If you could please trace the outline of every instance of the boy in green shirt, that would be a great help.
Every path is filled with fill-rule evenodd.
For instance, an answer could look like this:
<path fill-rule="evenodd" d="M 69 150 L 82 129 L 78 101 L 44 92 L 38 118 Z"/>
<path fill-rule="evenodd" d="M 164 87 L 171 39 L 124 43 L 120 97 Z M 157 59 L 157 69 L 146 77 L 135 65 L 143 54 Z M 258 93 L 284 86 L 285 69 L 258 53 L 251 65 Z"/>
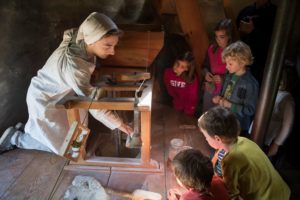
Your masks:
<path fill-rule="evenodd" d="M 240 127 L 239 122 L 234 114 L 227 109 L 219 106 L 209 110 L 200 117 L 198 121 L 198 126 L 205 137 L 209 145 L 216 150 L 224 150 L 225 154 L 221 161 L 221 167 L 223 179 L 230 193 L 231 199 L 237 199 L 241 197 L 245 200 L 288 200 L 290 196 L 290 189 L 272 165 L 268 158 L 259 147 L 255 143 L 248 139 L 243 137 L 239 137 Z"/>

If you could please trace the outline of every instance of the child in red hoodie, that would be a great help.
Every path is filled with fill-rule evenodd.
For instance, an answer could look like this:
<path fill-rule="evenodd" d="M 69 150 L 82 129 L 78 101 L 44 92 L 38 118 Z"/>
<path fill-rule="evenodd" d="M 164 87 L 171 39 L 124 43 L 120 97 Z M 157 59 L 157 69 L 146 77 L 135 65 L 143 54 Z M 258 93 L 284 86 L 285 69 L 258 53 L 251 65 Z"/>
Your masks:
<path fill-rule="evenodd" d="M 168 93 L 173 99 L 173 107 L 177 110 L 182 111 L 188 115 L 193 115 L 195 111 L 198 98 L 198 89 L 199 87 L 197 75 L 196 76 L 195 71 L 194 58 L 191 52 L 185 52 L 185 53 L 177 57 L 174 63 L 173 68 L 169 68 L 165 70 L 164 75 L 164 82 L 166 86 Z"/>

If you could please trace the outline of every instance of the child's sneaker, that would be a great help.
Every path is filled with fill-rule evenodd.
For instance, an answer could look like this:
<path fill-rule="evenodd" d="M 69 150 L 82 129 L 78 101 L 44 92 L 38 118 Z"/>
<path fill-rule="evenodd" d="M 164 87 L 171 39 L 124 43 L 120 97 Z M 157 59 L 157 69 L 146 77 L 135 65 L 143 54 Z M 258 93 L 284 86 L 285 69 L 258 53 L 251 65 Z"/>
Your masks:
<path fill-rule="evenodd" d="M 126 141 L 126 145 L 124 145 L 128 148 L 140 148 L 142 146 L 142 142 L 140 136 L 141 135 L 133 135 L 132 137 L 128 135 Z"/>
<path fill-rule="evenodd" d="M 10 127 L 5 130 L 5 131 L 2 135 L 0 139 L 0 154 L 6 151 L 11 150 L 14 148 L 14 144 L 13 146 L 10 141 L 15 132 L 17 131 L 15 127 Z"/>

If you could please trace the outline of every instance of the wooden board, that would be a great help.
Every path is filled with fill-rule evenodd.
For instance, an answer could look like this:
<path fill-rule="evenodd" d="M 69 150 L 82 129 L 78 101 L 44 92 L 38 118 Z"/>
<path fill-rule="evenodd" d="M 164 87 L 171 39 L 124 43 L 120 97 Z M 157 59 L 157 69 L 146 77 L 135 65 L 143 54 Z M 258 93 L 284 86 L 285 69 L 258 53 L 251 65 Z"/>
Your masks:
<path fill-rule="evenodd" d="M 169 166 L 167 166 L 168 151 L 170 139 L 177 137 L 184 139 L 187 144 L 199 149 L 207 155 L 210 151 L 204 138 L 198 130 L 179 129 L 180 124 L 195 124 L 197 119 L 184 119 L 182 113 L 174 111 L 171 107 L 160 105 L 154 103 L 152 108 L 151 143 L 151 158 L 162 164 L 160 171 L 148 170 L 150 171 L 140 170 L 132 168 L 125 171 L 115 167 L 107 167 L 91 166 L 77 167 L 75 172 L 70 166 L 67 171 L 62 169 L 66 160 L 49 153 L 36 151 L 24 150 L 16 150 L 0 155 L 0 178 L 1 187 L 0 199 L 24 199 L 24 197 L 30 199 L 62 199 L 66 190 L 76 175 L 92 176 L 98 180 L 103 186 L 107 186 L 120 191 L 126 191 L 130 192 L 136 189 L 144 189 L 160 193 L 166 200 L 166 191 L 177 184 L 175 179 Z M 111 199 L 119 199 L 115 197 Z"/>
<path fill-rule="evenodd" d="M 117 76 L 116 77 L 117 82 L 136 82 L 145 80 L 149 80 L 151 78 L 151 74 L 149 72 L 131 73 L 127 73 L 129 72 L 120 74 Z"/>
<path fill-rule="evenodd" d="M 81 159 L 85 158 L 86 152 L 85 147 L 86 149 L 86 142 L 90 132 L 90 129 L 89 129 L 81 124 L 77 121 L 73 121 L 65 138 L 62 147 L 60 148 L 59 155 L 60 155 L 72 161 L 77 162 L 79 158 L 80 159 Z M 78 150 L 73 150 L 76 149 Z"/>
<path fill-rule="evenodd" d="M 85 150 L 83 155 L 78 157 L 74 162 L 70 162 L 71 165 L 94 166 L 109 166 L 113 167 L 134 168 L 145 168 L 146 170 L 153 169 L 153 171 L 160 171 L 161 169 L 160 164 L 154 160 L 151 160 L 150 152 L 151 138 L 151 115 L 152 93 L 152 80 L 148 80 L 150 81 L 143 82 L 144 89 L 137 103 L 138 109 L 141 113 L 141 137 L 142 141 L 141 152 L 141 158 L 134 159 L 126 158 L 101 157 L 93 156 L 85 158 Z M 72 134 L 76 132 L 76 123 L 73 128 L 73 122 L 79 121 L 79 109 L 98 109 L 121 110 L 133 110 L 135 103 L 135 99 L 126 97 L 116 97 L 110 98 L 104 97 L 99 100 L 91 102 L 88 97 L 70 97 L 66 97 L 56 104 L 57 109 L 58 108 L 74 110 L 72 112 L 68 112 L 69 122 L 71 126 L 71 130 L 69 135 L 72 135 L 67 139 L 67 143 L 62 151 L 61 155 L 66 156 L 66 149 L 69 149 L 71 138 L 77 137 Z M 122 107 L 122 104 L 126 105 Z M 70 159 L 72 157 L 67 157 Z"/>
<path fill-rule="evenodd" d="M 21 176 L 23 172 L 26 168 L 32 161 L 36 155 L 36 151 L 25 151 L 18 149 L 0 155 L 0 185 L 0 197 L 4 195 L 4 194 L 11 186 L 16 180 L 17 178 Z"/>
<path fill-rule="evenodd" d="M 123 37 L 119 41 L 118 45 L 115 50 L 115 55 L 108 58 L 100 61 L 102 66 L 116 66 L 123 67 L 121 66 L 132 67 L 148 67 L 152 62 L 159 52 L 163 45 L 164 37 L 164 32 L 154 32 L 146 31 L 142 32 L 134 31 L 125 31 Z"/>
<path fill-rule="evenodd" d="M 64 158 L 58 156 L 51 153 L 42 152 L 37 150 L 34 154 L 34 159 L 28 164 L 24 170 L 16 180 L 10 186 L 1 197 L 1 199 L 48 199 L 55 185 L 61 171 L 65 165 L 66 161 Z"/>
<path fill-rule="evenodd" d="M 93 101 L 91 105 L 91 99 L 87 97 L 66 97 L 56 104 L 56 108 L 66 109 L 71 111 L 68 111 L 68 116 L 69 116 L 73 119 L 69 119 L 70 125 L 73 121 L 77 121 L 79 118 L 78 110 L 79 108 L 88 109 L 88 108 L 93 109 L 98 109 L 119 110 L 133 110 L 134 106 L 134 98 L 101 98 L 100 100 L 94 101 Z"/>
<path fill-rule="evenodd" d="M 157 174 L 146 173 L 130 172 L 118 172 L 112 171 L 111 176 L 108 183 L 108 187 L 116 190 L 124 192 L 128 192 L 130 193 L 137 189 L 141 189 L 149 191 L 158 193 L 164 196 L 165 192 L 164 181 L 164 175 L 163 173 Z"/>

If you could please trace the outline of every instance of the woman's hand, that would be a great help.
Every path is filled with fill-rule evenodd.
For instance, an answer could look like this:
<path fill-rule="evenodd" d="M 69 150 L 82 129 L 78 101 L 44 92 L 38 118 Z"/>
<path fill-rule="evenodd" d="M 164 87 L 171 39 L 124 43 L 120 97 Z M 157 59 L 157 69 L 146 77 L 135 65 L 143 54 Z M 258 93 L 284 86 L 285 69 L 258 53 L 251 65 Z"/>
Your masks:
<path fill-rule="evenodd" d="M 124 123 L 122 123 L 120 127 L 118 129 L 127 134 L 131 136 L 133 134 L 133 130 L 132 127 Z"/>

